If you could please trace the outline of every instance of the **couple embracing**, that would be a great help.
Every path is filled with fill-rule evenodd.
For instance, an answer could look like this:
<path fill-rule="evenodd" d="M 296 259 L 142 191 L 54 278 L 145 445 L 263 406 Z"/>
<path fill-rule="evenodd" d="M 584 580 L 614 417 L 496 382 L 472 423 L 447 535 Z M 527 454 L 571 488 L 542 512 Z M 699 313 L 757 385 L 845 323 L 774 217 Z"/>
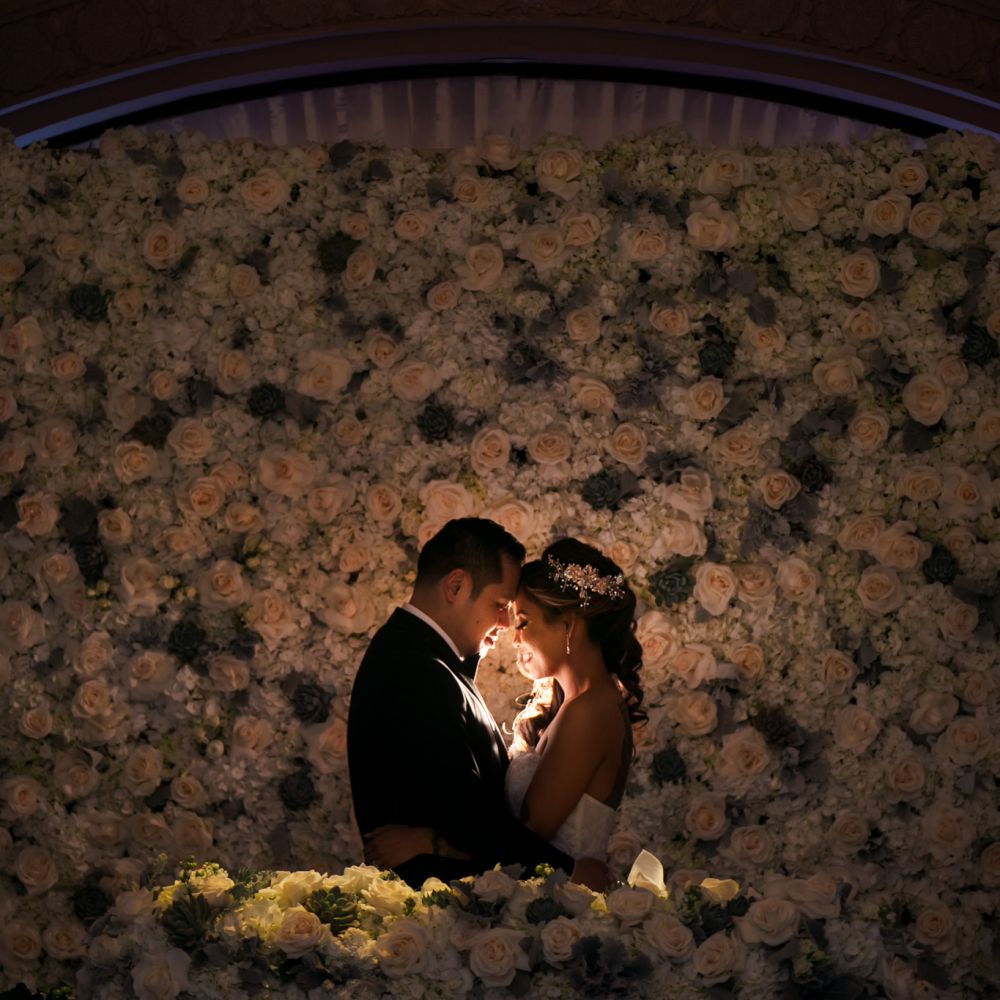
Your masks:
<path fill-rule="evenodd" d="M 635 596 L 616 564 L 590 545 L 568 538 L 554 542 L 535 560 L 523 564 L 525 547 L 498 524 L 477 517 L 450 521 L 421 549 L 412 596 L 374 636 L 354 681 L 348 725 L 348 755 L 355 812 L 369 862 L 393 870 L 415 888 L 431 876 L 447 881 L 516 862 L 532 870 L 544 862 L 599 891 L 607 886 L 606 850 L 633 756 L 632 727 L 642 719 L 641 648 L 635 636 Z M 521 672 L 536 683 L 533 698 L 516 718 L 510 751 L 475 683 L 478 659 L 511 627 Z"/>

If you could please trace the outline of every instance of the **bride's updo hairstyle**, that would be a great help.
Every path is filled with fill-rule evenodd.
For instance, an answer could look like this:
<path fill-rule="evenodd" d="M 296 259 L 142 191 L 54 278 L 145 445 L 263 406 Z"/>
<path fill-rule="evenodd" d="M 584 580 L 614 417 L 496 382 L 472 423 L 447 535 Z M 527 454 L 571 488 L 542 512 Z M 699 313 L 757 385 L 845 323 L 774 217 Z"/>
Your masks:
<path fill-rule="evenodd" d="M 617 678 L 624 690 L 630 722 L 634 725 L 648 718 L 641 707 L 643 692 L 639 677 L 642 664 L 642 648 L 635 634 L 636 597 L 619 567 L 596 548 L 573 538 L 562 538 L 550 544 L 539 558 L 524 564 L 518 588 L 539 605 L 546 620 L 550 622 L 572 612 L 582 621 L 588 636 L 601 650 L 607 671 Z M 552 694 L 546 697 L 548 686 L 537 686 L 532 698 L 514 722 L 515 737 L 533 747 L 563 699 L 558 684 L 551 684 Z"/>

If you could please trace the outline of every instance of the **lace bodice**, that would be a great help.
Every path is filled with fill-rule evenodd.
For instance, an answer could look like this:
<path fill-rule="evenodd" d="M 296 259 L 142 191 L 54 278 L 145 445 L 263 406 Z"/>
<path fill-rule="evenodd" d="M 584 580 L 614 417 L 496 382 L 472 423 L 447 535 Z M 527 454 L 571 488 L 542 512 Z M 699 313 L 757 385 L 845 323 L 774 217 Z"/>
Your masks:
<path fill-rule="evenodd" d="M 573 858 L 593 857 L 604 861 L 607 851 L 607 844 L 616 821 L 616 810 L 585 793 L 552 839 L 553 845 Z M 532 750 L 514 754 L 506 774 L 505 786 L 508 803 L 513 815 L 519 815 L 522 803 L 541 758 L 539 754 Z"/>

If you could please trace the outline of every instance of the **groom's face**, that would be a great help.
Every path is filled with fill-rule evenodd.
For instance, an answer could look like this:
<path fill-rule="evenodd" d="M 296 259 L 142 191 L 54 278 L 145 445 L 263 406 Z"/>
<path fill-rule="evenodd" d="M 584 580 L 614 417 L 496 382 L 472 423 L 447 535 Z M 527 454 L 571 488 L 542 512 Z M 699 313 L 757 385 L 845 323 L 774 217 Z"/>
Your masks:
<path fill-rule="evenodd" d="M 466 646 L 462 651 L 465 656 L 477 652 L 484 654 L 495 645 L 501 631 L 508 627 L 510 622 L 510 607 L 517 590 L 520 573 L 520 564 L 502 556 L 502 575 L 499 581 L 486 585 L 475 597 L 471 597 L 471 577 L 470 582 L 470 596 L 462 618 L 465 626 L 463 638 Z"/>

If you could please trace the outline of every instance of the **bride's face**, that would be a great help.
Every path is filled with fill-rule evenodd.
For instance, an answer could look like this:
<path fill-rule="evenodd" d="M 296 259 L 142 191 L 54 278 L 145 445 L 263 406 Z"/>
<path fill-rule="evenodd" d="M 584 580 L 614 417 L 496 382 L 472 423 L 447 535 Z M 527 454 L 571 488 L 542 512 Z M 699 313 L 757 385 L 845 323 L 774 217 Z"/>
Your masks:
<path fill-rule="evenodd" d="M 514 601 L 513 627 L 513 643 L 518 652 L 517 666 L 522 675 L 533 680 L 552 675 L 561 660 L 565 658 L 566 632 L 565 624 L 558 618 L 546 620 L 542 606 L 520 591 Z"/>

